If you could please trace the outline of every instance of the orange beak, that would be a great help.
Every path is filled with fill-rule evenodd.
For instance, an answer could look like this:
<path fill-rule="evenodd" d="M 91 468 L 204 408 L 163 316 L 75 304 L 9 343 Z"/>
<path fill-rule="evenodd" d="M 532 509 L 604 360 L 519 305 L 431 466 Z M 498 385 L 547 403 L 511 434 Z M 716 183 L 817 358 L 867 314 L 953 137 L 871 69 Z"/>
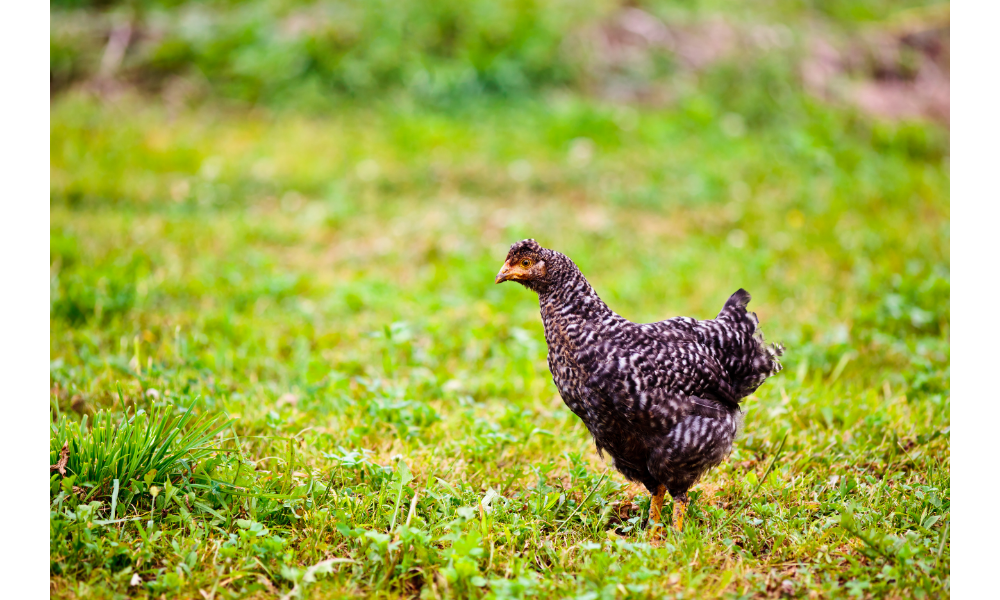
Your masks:
<path fill-rule="evenodd" d="M 512 266 L 506 261 L 496 277 L 495 282 L 497 284 L 510 280 L 522 280 L 530 278 L 530 271 L 518 265 Z"/>
<path fill-rule="evenodd" d="M 495 284 L 498 284 L 513 278 L 514 274 L 508 262 L 505 261 L 503 266 L 497 275 L 495 279 Z"/>

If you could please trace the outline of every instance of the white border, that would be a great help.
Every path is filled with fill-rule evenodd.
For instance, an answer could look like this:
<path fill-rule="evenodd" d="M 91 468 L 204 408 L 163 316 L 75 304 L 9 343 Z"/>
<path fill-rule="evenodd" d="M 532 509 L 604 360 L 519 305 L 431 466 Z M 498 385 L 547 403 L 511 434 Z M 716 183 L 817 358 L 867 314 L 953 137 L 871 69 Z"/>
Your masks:
<path fill-rule="evenodd" d="M 988 597 L 995 591 L 996 542 L 1000 527 L 992 509 L 1000 489 L 995 463 L 997 450 L 993 443 L 1000 434 L 1000 398 L 997 393 L 998 353 L 996 348 L 1000 327 L 993 313 L 993 304 L 1000 296 L 1000 270 L 995 266 L 998 255 L 998 222 L 1000 218 L 1000 150 L 1000 87 L 994 66 L 1000 52 L 996 27 L 1000 6 L 994 2 L 960 2 L 954 7 L 951 34 L 952 72 L 952 149 L 951 153 L 952 187 L 951 268 L 952 282 L 951 307 L 952 435 L 951 536 L 952 592 L 955 598 Z"/>
<path fill-rule="evenodd" d="M 4 493 L 0 497 L 5 517 L 4 544 L 0 545 L 4 573 L 4 596 L 14 598 L 48 598 L 49 560 L 48 510 L 49 292 L 49 168 L 49 6 L 40 2 L 8 2 L 0 13 L 0 73 L 4 74 L 0 99 L 0 161 L 3 185 L 0 208 L 0 374 L 4 429 L 2 444 Z"/>

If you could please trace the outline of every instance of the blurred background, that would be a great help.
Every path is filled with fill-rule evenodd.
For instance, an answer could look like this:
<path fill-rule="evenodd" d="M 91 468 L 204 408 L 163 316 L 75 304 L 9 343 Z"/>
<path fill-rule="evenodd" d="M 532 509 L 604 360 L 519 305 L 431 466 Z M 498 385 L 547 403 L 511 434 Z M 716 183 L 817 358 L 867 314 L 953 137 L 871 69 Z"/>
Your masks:
<path fill-rule="evenodd" d="M 51 4 L 51 150 L 52 372 L 63 402 L 102 402 L 114 373 L 106 370 L 107 356 L 117 355 L 126 369 L 136 335 L 159 349 L 174 344 L 176 328 L 186 331 L 216 383 L 251 378 L 274 387 L 303 386 L 334 368 L 349 374 L 373 369 L 370 333 L 390 324 L 419 332 L 435 379 L 461 381 L 475 395 L 499 392 L 483 369 L 514 341 L 542 340 L 536 304 L 523 289 L 491 284 L 510 242 L 530 236 L 573 257 L 612 307 L 633 320 L 656 320 L 679 314 L 710 318 L 737 287 L 750 289 L 768 337 L 786 342 L 789 365 L 828 375 L 848 356 L 880 382 L 886 364 L 904 369 L 887 377 L 940 392 L 946 386 L 949 309 L 949 5 L 916 1 L 859 1 L 439 2 L 159 1 L 97 2 L 59 0 Z M 544 371 L 543 348 L 530 354 Z"/>

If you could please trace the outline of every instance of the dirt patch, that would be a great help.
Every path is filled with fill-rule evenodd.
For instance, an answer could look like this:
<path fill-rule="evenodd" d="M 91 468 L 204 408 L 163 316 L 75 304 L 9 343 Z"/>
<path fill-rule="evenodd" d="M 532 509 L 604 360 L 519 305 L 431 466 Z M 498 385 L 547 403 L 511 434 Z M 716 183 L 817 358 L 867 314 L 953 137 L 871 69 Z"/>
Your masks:
<path fill-rule="evenodd" d="M 719 15 L 698 21 L 679 23 L 667 22 L 648 12 L 636 7 L 626 7 L 606 20 L 583 31 L 581 39 L 586 49 L 592 92 L 615 101 L 661 104 L 672 100 L 677 89 L 683 87 L 692 75 L 721 61 L 737 56 L 792 47 L 794 37 L 788 26 L 765 24 L 736 24 Z"/>
<path fill-rule="evenodd" d="M 725 60 L 751 60 L 771 52 L 793 52 L 799 43 L 807 50 L 800 66 L 801 83 L 807 92 L 828 101 L 855 106 L 867 114 L 889 119 L 924 118 L 948 124 L 950 116 L 950 13 L 948 4 L 903 12 L 886 22 L 873 25 L 848 38 L 817 26 L 796 36 L 786 25 L 735 23 L 720 16 L 690 23 L 669 23 L 639 8 L 627 7 L 603 22 L 586 30 L 582 38 L 587 54 L 592 92 L 613 101 L 664 104 L 670 102 L 695 74 Z"/>
<path fill-rule="evenodd" d="M 817 37 L 811 44 L 809 55 L 801 65 L 802 80 L 808 92 L 823 99 L 851 104 L 869 114 L 889 119 L 924 118 L 948 124 L 950 120 L 950 14 L 948 5 L 906 13 L 881 28 L 866 31 L 855 38 L 838 42 L 824 37 Z"/>

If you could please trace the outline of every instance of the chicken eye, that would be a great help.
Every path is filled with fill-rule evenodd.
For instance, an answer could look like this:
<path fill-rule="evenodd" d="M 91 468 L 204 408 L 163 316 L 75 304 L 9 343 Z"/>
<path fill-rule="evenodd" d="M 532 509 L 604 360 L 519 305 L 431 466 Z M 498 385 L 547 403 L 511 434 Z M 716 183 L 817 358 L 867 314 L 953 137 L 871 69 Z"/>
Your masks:
<path fill-rule="evenodd" d="M 525 268 L 529 267 L 531 263 L 529 259 L 525 259 L 521 261 L 521 266 Z"/>

